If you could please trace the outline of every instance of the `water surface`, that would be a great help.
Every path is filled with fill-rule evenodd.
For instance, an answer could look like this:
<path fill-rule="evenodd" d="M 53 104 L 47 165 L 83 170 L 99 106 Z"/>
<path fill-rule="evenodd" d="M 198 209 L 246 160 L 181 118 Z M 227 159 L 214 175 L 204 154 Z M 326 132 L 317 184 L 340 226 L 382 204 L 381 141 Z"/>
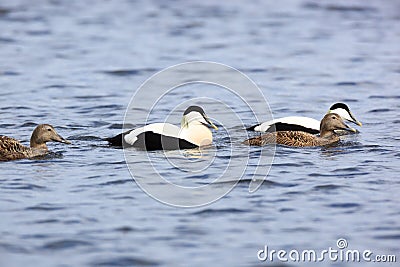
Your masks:
<path fill-rule="evenodd" d="M 60 134 L 72 141 L 73 145 L 51 144 L 52 155 L 43 159 L 0 163 L 0 266 L 7 266 L 214 266 L 263 266 L 255 254 L 266 245 L 275 249 L 325 249 L 336 246 L 337 238 L 346 238 L 351 249 L 370 249 L 376 254 L 399 254 L 400 221 L 399 192 L 400 125 L 399 114 L 400 49 L 399 4 L 394 1 L 340 1 L 333 3 L 301 0 L 218 3 L 211 1 L 192 3 L 181 1 L 43 1 L 33 4 L 28 0 L 0 2 L 0 99 L 1 133 L 28 142 L 31 132 L 37 123 L 53 123 Z M 150 76 L 166 67 L 191 60 L 211 60 L 235 67 L 254 80 L 267 98 L 275 117 L 302 115 L 320 119 L 333 102 L 346 102 L 363 125 L 360 134 L 346 138 L 338 147 L 297 149 L 278 147 L 267 181 L 253 194 L 248 193 L 248 176 L 229 194 L 214 204 L 194 209 L 180 209 L 164 205 L 144 194 L 131 178 L 122 150 L 109 148 L 101 138 L 120 133 L 126 108 L 133 93 Z M 181 183 L 200 184 L 212 180 L 217 168 L 207 176 L 177 177 L 167 161 L 158 161 L 160 168 Z M 217 163 L 222 165 L 229 151 L 225 137 L 216 133 Z M 204 106 L 209 116 L 223 116 L 216 105 Z M 168 103 L 174 107 L 187 99 L 176 93 Z M 349 266 L 345 263 L 326 262 L 318 266 Z M 242 112 L 232 99 L 227 99 L 235 112 Z M 146 152 L 136 151 L 138 160 L 147 156 Z M 257 157 L 260 148 L 250 150 L 251 157 Z M 236 127 L 227 119 L 224 125 L 230 129 Z M 144 176 L 148 170 L 139 168 L 135 171 Z M 168 115 L 169 109 L 160 110 L 159 116 Z M 259 168 L 269 168 L 262 162 Z M 141 122 L 131 121 L 133 127 Z"/>

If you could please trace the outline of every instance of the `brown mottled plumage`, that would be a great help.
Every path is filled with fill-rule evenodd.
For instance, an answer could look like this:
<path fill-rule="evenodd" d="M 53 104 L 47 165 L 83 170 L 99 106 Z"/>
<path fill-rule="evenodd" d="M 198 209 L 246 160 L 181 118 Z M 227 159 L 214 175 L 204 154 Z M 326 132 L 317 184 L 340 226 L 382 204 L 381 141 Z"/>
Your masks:
<path fill-rule="evenodd" d="M 352 128 L 351 128 L 345 124 L 340 116 L 334 113 L 327 113 L 321 121 L 320 126 L 320 135 L 318 136 L 308 133 L 300 131 L 280 131 L 272 133 L 268 133 L 257 137 L 246 140 L 244 143 L 245 144 L 253 146 L 262 146 L 268 144 L 280 144 L 288 146 L 300 147 L 315 146 L 322 146 L 334 143 L 339 141 L 339 136 L 334 131 L 337 130 L 356 131 Z"/>
<path fill-rule="evenodd" d="M 36 127 L 32 134 L 30 141 L 30 147 L 24 146 L 17 140 L 13 138 L 5 136 L 0 136 L 0 161 L 6 161 L 26 158 L 30 158 L 47 154 L 48 150 L 46 143 L 52 141 L 69 144 L 71 143 L 59 135 L 51 125 L 45 124 L 41 124 Z"/>

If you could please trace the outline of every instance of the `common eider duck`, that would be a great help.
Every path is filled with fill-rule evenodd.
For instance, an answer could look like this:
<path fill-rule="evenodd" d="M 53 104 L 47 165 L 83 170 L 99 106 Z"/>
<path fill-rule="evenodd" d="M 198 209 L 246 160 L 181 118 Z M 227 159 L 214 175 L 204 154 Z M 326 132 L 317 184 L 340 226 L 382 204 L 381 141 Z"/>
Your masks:
<path fill-rule="evenodd" d="M 318 135 L 311 134 L 303 131 L 281 131 L 269 133 L 253 138 L 244 141 L 244 144 L 255 146 L 262 146 L 268 144 L 278 144 L 295 147 L 323 146 L 335 143 L 339 141 L 339 135 L 335 132 L 336 130 L 355 131 L 355 129 L 351 128 L 343 122 L 342 117 L 335 113 L 327 113 L 321 121 L 320 126 L 320 134 Z"/>
<path fill-rule="evenodd" d="M 106 139 L 111 146 L 115 146 L 134 147 L 150 151 L 151 150 L 167 150 L 190 149 L 198 147 L 205 146 L 212 144 L 212 133 L 208 127 L 212 127 L 216 130 L 218 129 L 209 119 L 202 108 L 198 106 L 190 106 L 184 111 L 180 127 L 167 123 L 157 123 L 146 125 L 142 127 L 130 130 L 111 138 Z"/>
<path fill-rule="evenodd" d="M 36 157 L 45 155 L 48 153 L 48 149 L 46 143 L 51 141 L 63 143 L 70 144 L 70 142 L 62 137 L 55 131 L 54 127 L 48 124 L 39 124 L 34 130 L 31 137 L 30 142 L 30 147 L 24 146 L 17 140 L 13 138 L 5 136 L 0 136 L 0 161 L 5 161 Z"/>
<path fill-rule="evenodd" d="M 248 131 L 269 132 L 280 131 L 300 131 L 307 132 L 313 134 L 318 134 L 320 130 L 320 122 L 317 120 L 312 118 L 299 116 L 290 116 L 272 120 L 259 124 L 247 128 Z M 330 108 L 327 113 L 334 113 L 339 115 L 345 120 L 353 123 L 359 126 L 362 126 L 362 123 L 358 121 L 352 113 L 347 105 L 343 103 L 334 103 Z M 344 133 L 343 131 L 339 132 L 340 133 Z"/>

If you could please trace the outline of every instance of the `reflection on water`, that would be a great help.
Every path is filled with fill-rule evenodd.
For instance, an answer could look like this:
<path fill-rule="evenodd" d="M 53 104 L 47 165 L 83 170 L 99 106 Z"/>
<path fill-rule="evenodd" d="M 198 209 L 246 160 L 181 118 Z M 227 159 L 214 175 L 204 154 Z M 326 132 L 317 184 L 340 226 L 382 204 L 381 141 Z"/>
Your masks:
<path fill-rule="evenodd" d="M 196 162 L 200 162 L 199 160 L 203 159 L 208 160 L 210 157 L 210 153 L 206 153 L 205 149 L 206 150 L 207 148 L 207 151 L 213 148 L 210 146 L 206 148 L 204 147 L 195 149 L 191 149 L 183 150 L 182 153 L 183 157 L 184 157 L 189 160 L 190 163 Z M 213 153 L 215 156 L 216 149 L 213 149 L 212 155 Z"/>

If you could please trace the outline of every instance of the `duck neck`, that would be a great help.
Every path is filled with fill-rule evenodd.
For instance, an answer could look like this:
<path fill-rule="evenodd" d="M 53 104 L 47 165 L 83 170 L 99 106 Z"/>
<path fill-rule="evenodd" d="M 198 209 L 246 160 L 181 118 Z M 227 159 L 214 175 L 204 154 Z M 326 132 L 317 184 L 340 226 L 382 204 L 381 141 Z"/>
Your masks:
<path fill-rule="evenodd" d="M 36 149 L 46 150 L 47 151 L 48 149 L 46 143 L 39 140 L 33 135 L 32 136 L 30 140 L 30 147 Z"/>
<path fill-rule="evenodd" d="M 325 138 L 330 138 L 336 136 L 336 134 L 333 130 L 329 131 L 323 130 L 322 132 L 321 130 L 320 137 Z"/>

